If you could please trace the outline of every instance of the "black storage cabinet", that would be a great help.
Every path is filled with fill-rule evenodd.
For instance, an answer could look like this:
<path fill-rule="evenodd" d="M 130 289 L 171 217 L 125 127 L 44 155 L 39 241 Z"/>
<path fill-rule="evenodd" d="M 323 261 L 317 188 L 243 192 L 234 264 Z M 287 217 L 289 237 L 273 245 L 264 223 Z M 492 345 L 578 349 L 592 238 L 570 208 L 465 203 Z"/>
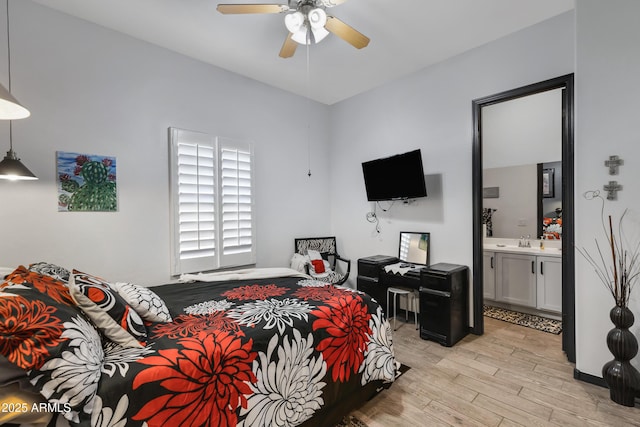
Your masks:
<path fill-rule="evenodd" d="M 456 264 L 440 263 L 421 270 L 420 277 L 420 338 L 436 341 L 445 346 L 452 346 L 469 333 L 468 321 L 469 317 L 468 313 L 469 309 L 468 296 L 469 271 L 468 267 Z"/>
<path fill-rule="evenodd" d="M 380 274 L 384 266 L 399 262 L 397 257 L 381 255 L 367 257 L 358 259 L 357 289 L 368 294 L 378 302 L 385 311 L 386 303 L 386 290 L 388 288 L 380 283 Z"/>

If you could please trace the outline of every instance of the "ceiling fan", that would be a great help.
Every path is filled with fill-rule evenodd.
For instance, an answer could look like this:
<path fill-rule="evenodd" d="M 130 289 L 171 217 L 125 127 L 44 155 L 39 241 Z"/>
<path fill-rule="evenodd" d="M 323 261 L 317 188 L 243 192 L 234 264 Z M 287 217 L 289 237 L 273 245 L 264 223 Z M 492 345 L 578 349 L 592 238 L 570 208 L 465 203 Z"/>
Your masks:
<path fill-rule="evenodd" d="M 288 0 L 288 4 L 219 4 L 216 9 L 223 14 L 267 14 L 286 13 L 285 20 L 285 25 L 289 33 L 284 42 L 280 51 L 279 56 L 283 58 L 293 57 L 298 44 L 305 44 L 318 43 L 330 33 L 332 33 L 358 49 L 366 47 L 370 39 L 342 21 L 326 13 L 325 9 L 340 5 L 348 0 Z"/>

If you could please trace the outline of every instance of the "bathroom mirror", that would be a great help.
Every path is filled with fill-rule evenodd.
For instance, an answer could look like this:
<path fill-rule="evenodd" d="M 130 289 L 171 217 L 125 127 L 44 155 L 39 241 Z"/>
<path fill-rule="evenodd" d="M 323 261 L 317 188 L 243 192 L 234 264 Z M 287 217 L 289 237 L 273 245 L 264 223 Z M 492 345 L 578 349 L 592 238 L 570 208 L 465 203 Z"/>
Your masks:
<path fill-rule="evenodd" d="M 400 232 L 399 245 L 399 258 L 401 262 L 410 264 L 429 265 L 430 241 L 430 233 L 420 232 Z"/>
<path fill-rule="evenodd" d="M 562 236 L 562 166 L 561 161 L 490 168 L 483 168 L 483 206 L 485 213 L 485 237 L 508 238 L 517 238 L 528 235 L 532 238 L 538 238 L 543 235 L 549 240 L 559 240 Z"/>

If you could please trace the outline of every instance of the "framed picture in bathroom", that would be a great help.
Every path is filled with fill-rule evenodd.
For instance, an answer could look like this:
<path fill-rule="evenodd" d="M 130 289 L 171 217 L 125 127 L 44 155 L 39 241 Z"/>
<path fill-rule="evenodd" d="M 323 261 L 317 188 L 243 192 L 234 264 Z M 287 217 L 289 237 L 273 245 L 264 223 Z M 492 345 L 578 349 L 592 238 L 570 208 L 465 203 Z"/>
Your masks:
<path fill-rule="evenodd" d="M 555 170 L 552 168 L 543 169 L 542 176 L 542 196 L 545 198 L 555 198 L 554 191 L 555 184 L 554 181 L 554 174 Z"/>

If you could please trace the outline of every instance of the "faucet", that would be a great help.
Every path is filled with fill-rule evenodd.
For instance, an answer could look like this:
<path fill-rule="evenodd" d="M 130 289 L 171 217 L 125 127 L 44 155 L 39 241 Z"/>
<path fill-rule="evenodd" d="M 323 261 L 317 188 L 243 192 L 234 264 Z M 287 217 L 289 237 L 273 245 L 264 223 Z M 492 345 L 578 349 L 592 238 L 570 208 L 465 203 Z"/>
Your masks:
<path fill-rule="evenodd" d="M 530 235 L 527 235 L 526 238 L 523 236 L 521 236 L 518 245 L 520 247 L 525 247 L 529 248 L 531 247 L 530 240 Z"/>

